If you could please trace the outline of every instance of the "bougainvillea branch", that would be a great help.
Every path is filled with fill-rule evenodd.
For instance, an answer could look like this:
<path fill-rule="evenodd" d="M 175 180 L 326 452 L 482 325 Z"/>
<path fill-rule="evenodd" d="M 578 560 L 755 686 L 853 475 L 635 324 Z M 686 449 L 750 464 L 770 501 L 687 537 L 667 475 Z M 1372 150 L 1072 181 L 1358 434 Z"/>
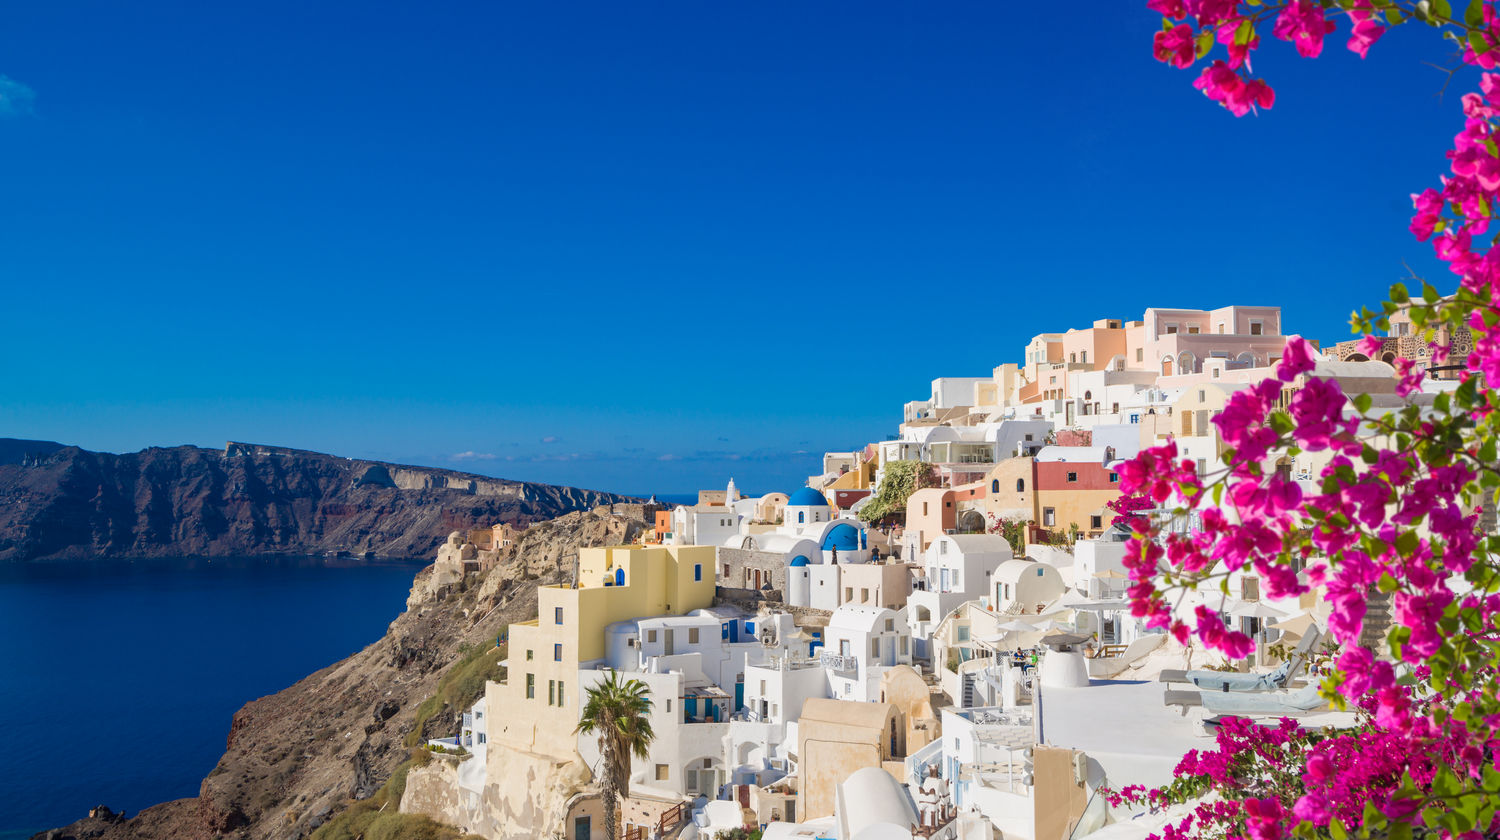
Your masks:
<path fill-rule="evenodd" d="M 1225 446 L 1222 467 L 1201 473 L 1168 442 L 1121 466 L 1121 491 L 1148 497 L 1168 514 L 1137 519 L 1127 556 L 1133 612 L 1184 641 L 1194 638 L 1234 659 L 1247 655 L 1253 644 L 1204 605 L 1187 614 L 1168 597 L 1233 573 L 1254 573 L 1271 599 L 1317 591 L 1330 605 L 1329 630 L 1341 653 L 1323 689 L 1332 701 L 1359 710 L 1362 723 L 1344 732 L 1309 734 L 1286 722 L 1280 728 L 1234 724 L 1220 733 L 1219 753 L 1186 758 L 1173 785 L 1158 791 L 1121 792 L 1120 803 L 1200 802 L 1188 817 L 1163 829 L 1162 837 L 1255 837 L 1431 834 L 1453 837 L 1494 836 L 1500 827 L 1500 707 L 1496 672 L 1500 662 L 1500 540 L 1490 532 L 1500 473 L 1496 434 L 1500 401 L 1490 384 L 1500 377 L 1500 232 L 1490 230 L 1500 194 L 1500 73 L 1500 19 L 1493 0 L 1473 0 L 1457 9 L 1446 0 L 1291 0 L 1151 0 L 1146 5 L 1164 17 L 1151 49 L 1157 59 L 1175 68 L 1201 67 L 1193 86 L 1238 117 L 1274 107 L 1276 93 L 1251 67 L 1264 32 L 1315 59 L 1333 37 L 1363 58 L 1392 26 L 1425 25 L 1456 44 L 1463 59 L 1452 78 L 1474 86 L 1463 97 L 1447 175 L 1413 196 L 1412 232 L 1456 275 L 1455 288 L 1393 286 L 1378 310 L 1362 309 L 1351 318 L 1372 359 L 1397 313 L 1409 321 L 1427 345 L 1426 361 L 1394 360 L 1400 409 L 1377 414 L 1368 395 L 1344 394 L 1338 382 L 1318 375 L 1313 349 L 1299 337 L 1289 339 L 1274 376 L 1233 394 L 1214 422 Z M 1389 598 L 1395 625 L 1376 645 L 1365 637 L 1369 601 Z M 1459 369 L 1458 382 L 1429 388 L 1424 381 L 1430 365 Z M 1289 460 L 1303 465 L 1309 479 L 1297 481 L 1276 466 Z M 1461 333 L 1473 339 L 1462 358 L 1452 356 Z"/>

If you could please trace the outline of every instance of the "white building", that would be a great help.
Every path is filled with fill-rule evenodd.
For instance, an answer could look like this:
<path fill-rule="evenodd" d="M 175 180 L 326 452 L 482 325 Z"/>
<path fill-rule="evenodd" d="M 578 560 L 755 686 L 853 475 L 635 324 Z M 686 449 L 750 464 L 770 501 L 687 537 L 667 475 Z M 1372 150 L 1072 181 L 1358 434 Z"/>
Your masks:
<path fill-rule="evenodd" d="M 1060 573 L 1052 565 L 1024 559 L 1013 559 L 1000 564 L 991 575 L 990 598 L 990 609 L 999 613 L 1024 614 L 1039 614 L 1047 606 L 1063 595 L 1066 588 Z"/>
<path fill-rule="evenodd" d="M 896 611 L 881 607 L 845 605 L 835 610 L 824 633 L 823 665 L 829 671 L 830 695 L 833 699 L 871 701 L 878 699 L 880 675 L 887 669 L 902 664 L 912 664 L 911 635 L 904 610 Z"/>
<path fill-rule="evenodd" d="M 983 597 L 988 593 L 990 577 L 1001 564 L 1014 558 L 1009 542 L 999 535 L 942 535 L 930 544 L 924 556 L 924 575 L 921 585 L 908 596 L 907 616 L 914 644 L 914 657 L 928 659 L 927 643 L 933 629 L 949 612 L 963 602 Z"/>

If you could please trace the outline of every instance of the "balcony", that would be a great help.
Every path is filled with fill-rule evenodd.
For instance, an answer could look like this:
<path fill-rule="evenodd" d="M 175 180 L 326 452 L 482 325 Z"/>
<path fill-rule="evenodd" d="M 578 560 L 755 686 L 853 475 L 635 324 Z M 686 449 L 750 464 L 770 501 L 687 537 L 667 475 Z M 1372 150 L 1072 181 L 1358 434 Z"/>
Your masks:
<path fill-rule="evenodd" d="M 820 663 L 824 668 L 833 672 L 837 675 L 845 677 L 856 677 L 859 670 L 859 663 L 857 657 L 850 655 L 843 655 L 824 651 L 820 656 Z"/>

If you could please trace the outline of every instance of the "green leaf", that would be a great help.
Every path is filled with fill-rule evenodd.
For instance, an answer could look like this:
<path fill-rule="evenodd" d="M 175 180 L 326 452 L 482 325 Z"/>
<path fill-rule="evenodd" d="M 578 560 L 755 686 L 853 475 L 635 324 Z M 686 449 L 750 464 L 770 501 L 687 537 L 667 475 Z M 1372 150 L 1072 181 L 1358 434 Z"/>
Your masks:
<path fill-rule="evenodd" d="M 1441 295 L 1436 288 L 1424 282 L 1423 285 L 1423 297 L 1426 302 L 1431 303 L 1436 303 L 1441 299 Z"/>
<path fill-rule="evenodd" d="M 1430 7 L 1431 12 L 1434 17 L 1443 20 L 1453 20 L 1453 15 L 1450 3 L 1446 0 L 1431 0 Z"/>
<path fill-rule="evenodd" d="M 1470 27 L 1478 28 L 1482 27 L 1484 23 L 1483 4 L 1482 0 L 1470 0 L 1465 12 L 1464 19 L 1465 24 Z"/>
<path fill-rule="evenodd" d="M 1402 23 L 1405 18 L 1401 11 L 1393 7 L 1385 10 L 1384 14 L 1389 24 L 1394 26 Z"/>
<path fill-rule="evenodd" d="M 1367 413 L 1372 403 L 1372 397 L 1368 394 L 1362 393 L 1355 396 L 1352 401 L 1356 409 L 1362 414 Z"/>
<path fill-rule="evenodd" d="M 1406 303 L 1409 299 L 1409 294 L 1407 289 L 1403 284 L 1397 283 L 1390 286 L 1390 300 L 1396 303 Z"/>
<path fill-rule="evenodd" d="M 1432 23 L 1431 10 L 1431 0 L 1420 0 L 1413 8 L 1413 15 L 1420 21 L 1428 23 Z"/>
<path fill-rule="evenodd" d="M 1243 46 L 1249 43 L 1254 35 L 1254 27 L 1249 18 L 1244 18 L 1240 23 L 1235 30 L 1233 42 L 1237 46 Z"/>
<path fill-rule="evenodd" d="M 1468 37 L 1470 46 L 1476 55 L 1483 55 L 1488 52 L 1492 47 L 1481 30 L 1470 30 Z"/>
<path fill-rule="evenodd" d="M 1214 35 L 1212 30 L 1206 29 L 1199 34 L 1196 40 L 1196 58 L 1202 58 L 1210 52 L 1214 43 Z"/>

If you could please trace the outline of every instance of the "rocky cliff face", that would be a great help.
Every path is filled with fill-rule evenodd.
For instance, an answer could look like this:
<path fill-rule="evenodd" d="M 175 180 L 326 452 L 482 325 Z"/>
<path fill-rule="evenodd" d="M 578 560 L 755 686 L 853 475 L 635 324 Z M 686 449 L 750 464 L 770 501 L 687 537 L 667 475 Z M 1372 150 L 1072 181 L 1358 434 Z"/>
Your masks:
<path fill-rule="evenodd" d="M 504 480 L 450 471 L 346 459 L 314 452 L 232 443 L 222 451 L 194 447 L 154 448 L 119 456 L 43 442 L 0 439 L 0 562 L 76 557 L 245 556 L 274 553 L 317 554 L 342 551 L 404 557 L 428 557 L 450 531 L 498 523 L 527 524 L 599 505 L 632 500 L 619 495 L 572 488 Z"/>
<path fill-rule="evenodd" d="M 435 593 L 425 584 L 431 568 L 418 573 L 407 610 L 394 620 L 383 638 L 347 659 L 311 675 L 282 692 L 247 704 L 233 718 L 224 756 L 202 784 L 199 797 L 156 805 L 127 820 L 106 812 L 38 836 L 38 840 L 147 840 L 228 838 L 232 840 L 290 840 L 305 837 L 351 800 L 371 796 L 408 754 L 403 738 L 413 729 L 418 705 L 434 691 L 465 645 L 491 645 L 506 624 L 536 618 L 535 586 L 570 581 L 579 547 L 633 542 L 648 524 L 603 512 L 576 512 L 536 526 L 525 532 L 512 559 L 491 571 Z M 457 732 L 451 713 L 430 719 L 422 737 L 437 737 Z"/>

